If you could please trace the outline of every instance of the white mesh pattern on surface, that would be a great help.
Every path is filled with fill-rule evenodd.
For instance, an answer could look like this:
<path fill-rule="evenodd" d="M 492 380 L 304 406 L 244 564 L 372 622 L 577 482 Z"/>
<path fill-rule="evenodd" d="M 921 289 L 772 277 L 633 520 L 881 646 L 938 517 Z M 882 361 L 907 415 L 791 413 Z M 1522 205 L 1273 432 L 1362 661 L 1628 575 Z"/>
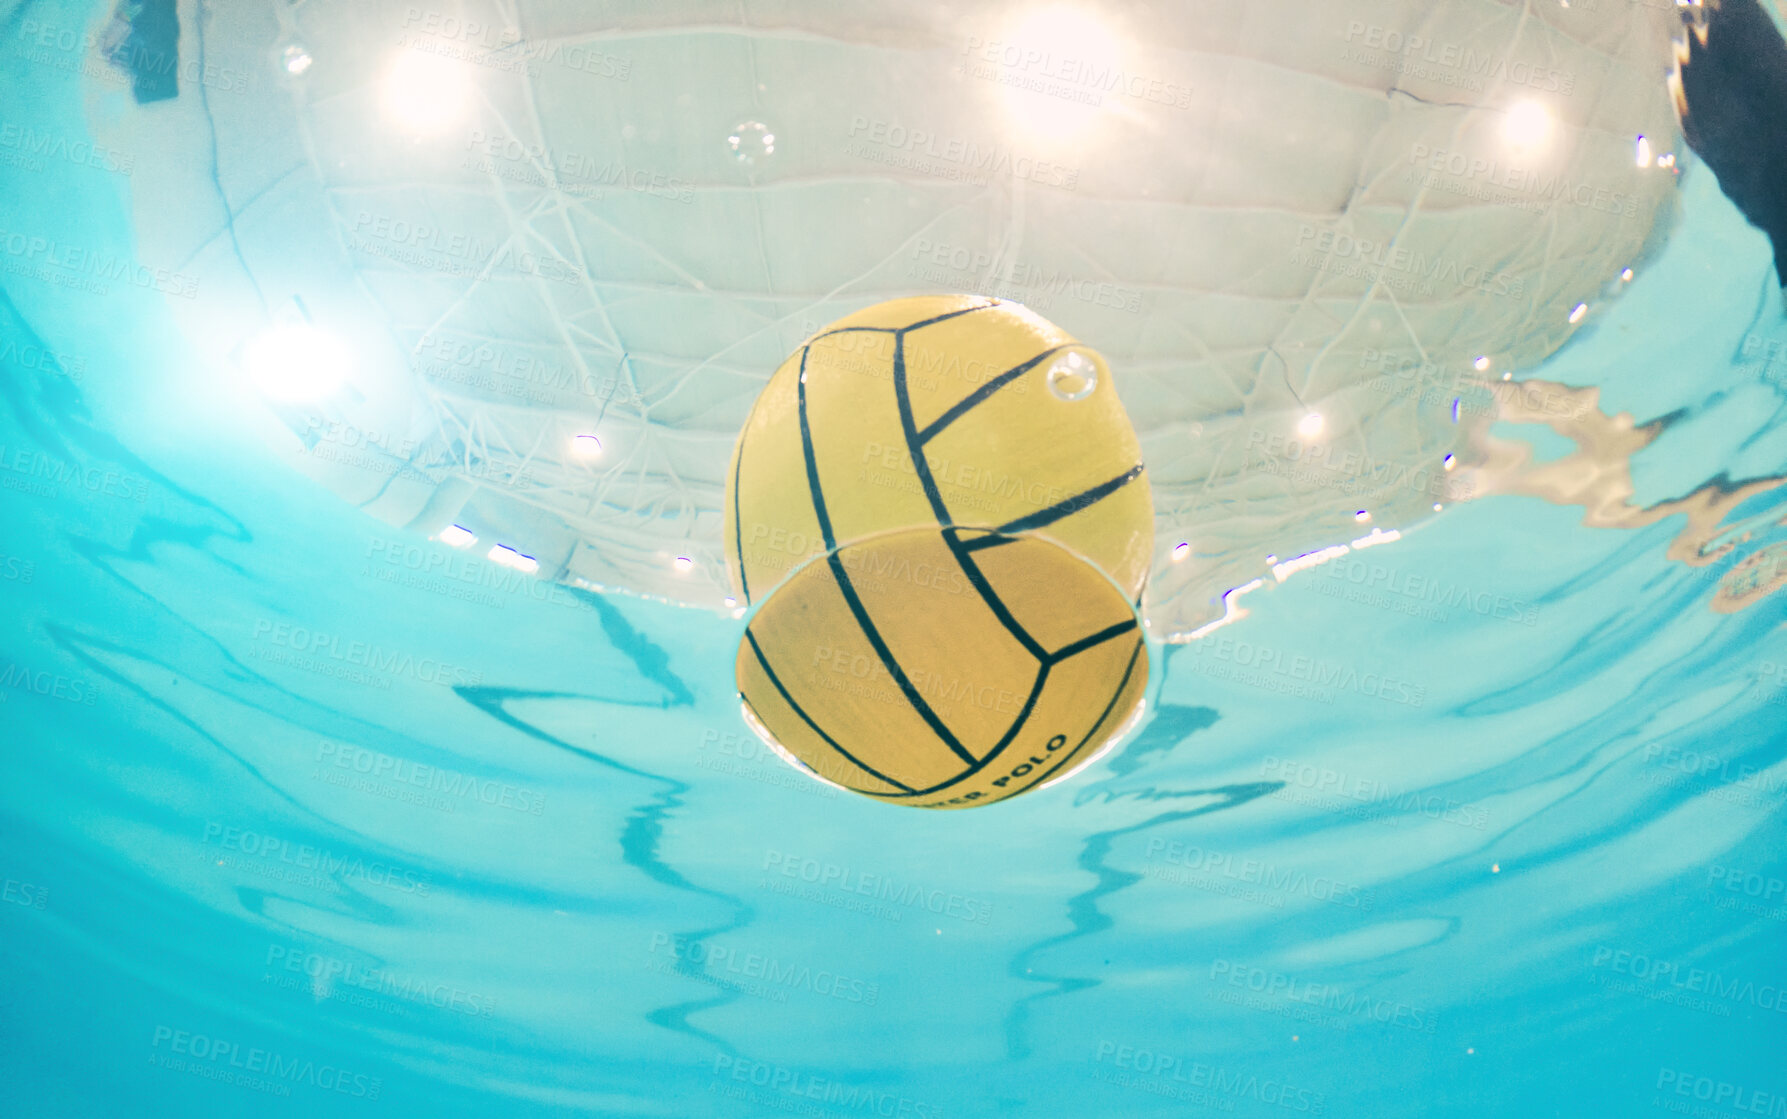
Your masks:
<path fill-rule="evenodd" d="M 730 448 L 759 388 L 803 336 L 850 310 L 896 295 L 968 290 L 1024 301 L 1106 355 L 1141 438 L 1157 508 L 1157 565 L 1145 609 L 1158 635 L 1183 635 L 1221 614 L 1221 593 L 1262 573 L 1268 552 L 1284 558 L 1361 535 L 1369 525 L 1404 529 L 1451 500 L 1467 471 L 1442 468 L 1490 396 L 1469 383 L 1528 368 L 1560 346 L 1637 260 L 1674 203 L 1673 122 L 1664 82 L 1677 20 L 1670 4 L 1474 1 L 1110 5 L 1062 9 L 838 3 L 306 2 L 207 12 L 205 62 L 255 77 L 250 89 L 143 110 L 116 123 L 145 164 L 136 200 L 144 254 L 205 276 L 199 299 L 171 302 L 220 362 L 295 294 L 311 320 L 355 341 L 354 391 L 286 414 L 299 464 L 383 519 L 434 533 L 455 522 L 537 558 L 542 575 L 717 607 L 726 595 L 720 505 Z M 431 131 L 392 120 L 386 77 L 400 57 L 447 93 Z M 294 44 L 312 61 L 298 77 L 279 69 Z M 215 182 L 203 147 L 174 135 L 215 135 Z M 578 433 L 600 438 L 599 458 L 572 451 Z"/>

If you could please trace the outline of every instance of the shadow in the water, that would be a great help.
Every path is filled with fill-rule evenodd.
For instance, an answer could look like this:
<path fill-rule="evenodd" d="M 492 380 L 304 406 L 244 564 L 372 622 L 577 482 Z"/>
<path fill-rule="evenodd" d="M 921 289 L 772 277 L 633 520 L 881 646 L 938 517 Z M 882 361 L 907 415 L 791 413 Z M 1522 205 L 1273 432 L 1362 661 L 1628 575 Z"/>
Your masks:
<path fill-rule="evenodd" d="M 455 689 L 467 702 L 510 728 L 542 742 L 589 759 L 607 767 L 660 784 L 663 788 L 628 817 L 620 838 L 622 860 L 669 889 L 715 900 L 732 908 L 731 920 L 681 932 L 691 945 L 704 944 L 709 938 L 747 927 L 755 918 L 755 909 L 742 898 L 692 883 L 658 855 L 665 822 L 681 806 L 690 786 L 673 778 L 648 772 L 592 750 L 577 746 L 529 723 L 507 710 L 506 704 L 515 700 L 568 698 L 559 694 L 477 686 L 462 686 Z M 733 1003 L 740 995 L 704 972 L 693 962 L 707 954 L 691 950 L 675 962 L 678 973 L 712 986 L 716 993 L 712 998 L 687 1001 L 657 1008 L 645 1017 L 655 1025 L 702 1040 L 737 1058 L 739 1054 L 729 1041 L 689 1023 L 695 1013 Z M 661 652 L 639 637 L 642 645 L 661 656 Z"/>
<path fill-rule="evenodd" d="M 694 696 L 683 680 L 670 670 L 668 656 L 665 651 L 632 626 L 618 607 L 603 595 L 581 588 L 568 588 L 573 596 L 589 605 L 598 614 L 603 631 L 615 648 L 630 659 L 643 677 L 664 687 L 670 698 L 664 706 L 687 706 L 694 704 Z"/>
<path fill-rule="evenodd" d="M 1140 823 L 1093 834 L 1086 841 L 1077 864 L 1097 877 L 1096 885 L 1068 900 L 1068 915 L 1073 930 L 1030 945 L 1014 957 L 1007 974 L 1022 980 L 1047 984 L 1052 988 L 1017 1000 L 1005 1018 L 1007 1055 L 1014 1059 L 1026 1058 L 1031 1051 L 1025 1036 L 1033 1003 L 1097 986 L 1101 982 L 1097 978 L 1052 975 L 1037 972 L 1029 963 L 1047 949 L 1112 928 L 1112 919 L 1100 910 L 1100 903 L 1109 896 L 1141 880 L 1142 875 L 1104 865 L 1113 841 L 1126 835 L 1236 807 L 1283 788 L 1283 782 L 1262 782 L 1165 793 L 1175 797 L 1212 797 L 1216 800 L 1192 809 L 1160 813 Z"/>
<path fill-rule="evenodd" d="M 1113 776 L 1079 791 L 1074 800 L 1075 809 L 1118 801 L 1148 802 L 1198 800 L 1204 803 L 1159 813 L 1143 821 L 1092 834 L 1086 839 L 1077 864 L 1097 878 L 1093 887 L 1069 899 L 1067 914 L 1072 930 L 1031 944 L 1013 957 L 1007 974 L 1024 981 L 1046 984 L 1050 988 L 1018 999 L 1007 1013 L 1004 1025 L 1008 1057 L 1021 1060 L 1031 1052 L 1026 1035 L 1034 1003 L 1098 986 L 1100 979 L 1040 973 L 1031 963 L 1048 950 L 1074 940 L 1088 937 L 1112 927 L 1112 919 L 1099 908 L 1105 898 L 1141 880 L 1141 875 L 1105 865 L 1113 842 L 1122 836 L 1240 806 L 1282 788 L 1283 782 L 1262 782 L 1206 788 L 1176 788 L 1147 785 L 1120 787 L 1115 782 L 1162 758 L 1192 736 L 1218 723 L 1221 713 L 1209 707 L 1163 704 L 1137 738 L 1109 765 Z M 1170 648 L 1161 672 L 1167 671 L 1174 648 Z"/>
<path fill-rule="evenodd" d="M 1163 704 L 1149 723 L 1130 745 L 1109 764 L 1112 778 L 1128 776 L 1153 760 L 1155 755 L 1169 751 L 1190 735 L 1214 725 L 1221 716 L 1215 709 L 1172 704 Z M 1094 788 L 1110 784 L 1109 779 Z"/>

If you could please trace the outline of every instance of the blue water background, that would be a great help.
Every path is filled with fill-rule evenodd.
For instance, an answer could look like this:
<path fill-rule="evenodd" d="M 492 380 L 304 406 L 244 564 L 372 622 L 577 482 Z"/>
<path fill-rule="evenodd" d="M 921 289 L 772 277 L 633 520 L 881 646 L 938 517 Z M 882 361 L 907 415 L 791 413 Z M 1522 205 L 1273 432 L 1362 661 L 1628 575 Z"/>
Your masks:
<path fill-rule="evenodd" d="M 1582 527 L 1580 510 L 1512 496 L 1465 504 L 1359 561 L 1504 597 L 1517 616 L 1453 608 L 1442 622 L 1336 594 L 1348 577 L 1316 572 L 1249 599 L 1250 619 L 1169 657 L 1160 710 L 1138 738 L 1072 783 L 984 811 L 921 814 L 827 794 L 760 752 L 739 720 L 729 671 L 737 624 L 641 601 L 504 589 L 493 606 L 402 581 L 457 554 L 378 524 L 281 464 L 251 433 L 245 398 L 198 381 L 159 294 L 124 285 L 98 295 L 0 274 L 0 481 L 0 878 L 0 1064 L 8 1113 L 24 1116 L 1113 1115 L 1564 1116 L 1737 1115 L 1787 1098 L 1787 899 L 1766 893 L 1787 874 L 1781 808 L 1787 785 L 1787 638 L 1779 594 L 1735 615 L 1708 610 L 1720 575 L 1771 538 L 1769 523 L 1713 568 L 1666 561 L 1680 518 L 1635 531 Z M 1787 469 L 1781 391 L 1740 350 L 1746 336 L 1787 343 L 1765 247 L 1697 166 L 1686 173 L 1682 224 L 1617 307 L 1537 374 L 1601 388 L 1604 411 L 1678 418 L 1634 466 L 1640 504 Z M 130 256 L 127 181 L 69 164 L 38 174 L 0 165 L 0 226 Z M 86 132 L 79 75 L 19 63 L 16 22 L 28 8 L 79 24 L 82 4 L 12 6 L 0 49 L 0 116 L 70 136 Z M 1408 683 L 1419 705 L 1344 690 L 1317 702 L 1229 670 L 1267 651 L 1314 657 Z M 396 780 L 342 786 L 340 759 L 445 770 L 499 792 L 406 801 Z M 292 663 L 297 630 L 386 650 L 408 667 L 356 678 L 326 653 Z M 22 360 L 24 343 L 80 358 L 78 370 Z M 44 484 L 41 455 L 79 472 Z M 1731 519 L 1778 508 L 1764 493 Z"/>

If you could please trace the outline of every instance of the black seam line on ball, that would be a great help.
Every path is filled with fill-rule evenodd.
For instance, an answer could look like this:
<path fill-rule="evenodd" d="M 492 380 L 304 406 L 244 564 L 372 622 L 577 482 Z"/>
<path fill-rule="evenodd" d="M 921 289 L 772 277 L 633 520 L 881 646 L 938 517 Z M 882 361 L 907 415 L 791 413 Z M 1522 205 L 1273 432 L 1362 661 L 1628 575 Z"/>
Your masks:
<path fill-rule="evenodd" d="M 872 776 L 899 789 L 911 791 L 912 787 L 886 776 L 862 762 L 839 744 L 812 719 L 786 689 L 771 666 L 753 634 L 747 629 L 745 636 L 763 670 L 789 707 L 817 734 L 839 754 Z"/>
<path fill-rule="evenodd" d="M 1045 526 L 1087 508 L 1120 489 L 1142 475 L 1144 467 L 1139 463 L 1124 474 L 1042 510 L 998 527 L 997 532 L 1004 534 L 1026 531 Z"/>
<path fill-rule="evenodd" d="M 952 423 L 971 410 L 1054 354 L 1069 347 L 1065 345 L 1051 348 L 1004 372 L 979 387 L 916 435 L 919 446 L 927 444 Z"/>
<path fill-rule="evenodd" d="M 861 630 L 911 705 L 938 736 L 959 758 L 972 765 L 976 760 L 961 744 L 947 726 L 931 708 L 908 678 L 873 623 L 850 581 L 843 564 L 841 550 L 833 549 L 828 553 L 827 562 L 840 589 Z"/>
<path fill-rule="evenodd" d="M 1133 617 L 1122 622 L 1072 643 L 1051 654 L 1045 654 L 1047 664 L 1059 663 L 1136 627 L 1136 621 Z"/>
<path fill-rule="evenodd" d="M 1143 648 L 1143 643 L 1139 638 L 1131 654 L 1123 677 L 1104 711 L 1073 751 L 1069 752 L 1045 773 L 1038 774 L 1031 782 L 1022 788 L 1006 794 L 1005 800 L 1026 793 L 1051 777 L 1078 755 L 1109 718 L 1118 701 L 1122 697 L 1133 674 L 1139 655 Z"/>
<path fill-rule="evenodd" d="M 850 332 L 860 332 L 883 333 L 898 335 L 956 317 L 1000 305 L 1001 301 L 994 299 L 990 302 L 946 313 L 902 327 L 851 326 L 838 328 L 813 335 L 807 342 L 808 345 L 833 335 Z"/>
<path fill-rule="evenodd" d="M 807 352 L 803 351 L 797 387 L 798 401 L 798 412 L 804 458 L 810 495 L 827 552 L 835 551 L 836 543 L 826 507 L 818 473 L 818 467 L 808 419 L 806 384 L 806 372 Z"/>
<path fill-rule="evenodd" d="M 896 333 L 900 335 L 926 327 L 940 322 L 1000 305 L 1000 301 L 996 299 L 974 306 L 940 314 L 931 318 L 912 323 L 900 328 L 894 328 Z"/>
<path fill-rule="evenodd" d="M 919 442 L 909 394 L 907 390 L 903 335 L 896 334 L 893 371 L 893 385 L 902 431 L 914 468 L 937 522 L 944 527 L 953 525 L 951 515 L 941 495 Z"/>
<path fill-rule="evenodd" d="M 1133 648 L 1123 676 L 1103 712 L 1073 750 L 1065 752 L 1055 765 L 1035 777 L 1030 783 L 1019 789 L 1004 794 L 999 800 L 1009 799 L 1027 792 L 1048 779 L 1064 766 L 1077 757 L 1098 730 L 1105 725 L 1126 690 L 1144 646 L 1139 637 Z M 883 799 L 895 800 L 928 795 L 965 780 L 981 770 L 993 760 L 994 754 L 990 753 L 987 760 L 970 771 L 939 785 L 909 793 L 887 793 L 873 792 L 865 794 Z M 1046 680 L 1047 670 L 1045 665 L 1040 677 L 1037 691 L 1039 694 L 1042 680 Z"/>
<path fill-rule="evenodd" d="M 1016 542 L 1019 537 L 1000 535 L 997 531 L 987 530 L 985 535 L 976 538 L 962 543 L 961 547 L 964 552 L 973 552 Z"/>
<path fill-rule="evenodd" d="M 1045 685 L 1052 666 L 1045 661 L 1040 666 L 1033 686 L 1024 706 L 1006 732 L 992 750 L 988 752 L 982 766 L 1000 754 L 1017 735 L 1027 722 L 1032 713 Z"/>
<path fill-rule="evenodd" d="M 985 757 L 962 772 L 936 785 L 906 793 L 890 794 L 876 794 L 889 799 L 902 799 L 915 796 L 925 796 L 947 789 L 973 777 L 987 768 L 1012 741 L 1027 720 L 1042 692 L 1047 680 L 1051 666 L 1045 663 L 1039 666 L 1038 673 L 1024 707 L 1001 740 Z"/>
<path fill-rule="evenodd" d="M 861 791 L 840 781 L 834 781 L 821 775 L 811 766 L 790 752 L 788 757 L 780 759 L 788 762 L 804 772 L 812 773 L 834 786 L 852 791 Z M 765 730 L 769 730 L 769 724 L 750 698 L 740 693 L 740 700 L 744 706 Z"/>
<path fill-rule="evenodd" d="M 871 620 L 844 568 L 826 507 L 818 475 L 818 468 L 808 418 L 805 373 L 806 358 L 803 354 L 799 394 L 799 410 L 803 447 L 810 490 L 826 549 L 828 565 L 858 625 L 913 707 L 950 749 L 971 765 L 974 759 L 925 701 L 907 677 Z M 898 344 L 896 339 L 896 378 L 899 368 L 897 358 Z"/>
<path fill-rule="evenodd" d="M 1040 663 L 1050 663 L 1050 654 L 1024 628 L 1010 612 L 979 568 L 975 565 L 959 538 L 959 530 L 952 528 L 944 531 L 944 540 L 969 581 L 1006 630 Z"/>

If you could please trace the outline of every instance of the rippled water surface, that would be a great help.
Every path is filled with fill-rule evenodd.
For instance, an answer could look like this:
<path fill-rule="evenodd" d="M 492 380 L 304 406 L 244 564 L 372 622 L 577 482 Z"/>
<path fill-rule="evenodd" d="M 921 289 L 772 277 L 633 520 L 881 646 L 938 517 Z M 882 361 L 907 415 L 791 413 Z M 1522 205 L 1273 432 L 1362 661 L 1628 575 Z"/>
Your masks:
<path fill-rule="evenodd" d="M 1611 312 L 1535 371 L 1484 440 L 1493 494 L 1244 599 L 1248 616 L 1165 655 L 1157 702 L 1142 732 L 1074 781 L 985 811 L 921 814 L 834 793 L 768 756 L 740 721 L 730 667 L 742 625 L 696 611 L 499 576 L 445 546 L 386 527 L 274 460 L 244 420 L 251 399 L 188 380 L 163 295 L 123 283 L 97 294 L 11 267 L 0 278 L 0 878 L 0 1050 L 9 1112 L 20 1115 L 477 1115 L 1604 1116 L 1787 1114 L 1786 646 L 1780 593 L 1786 325 L 1764 243 L 1694 166 L 1668 244 Z M 132 220 L 111 181 L 74 163 L 48 173 L 0 164 L 0 225 L 129 258 Z M 0 117 L 74 135 L 85 128 L 74 75 L 20 71 L 0 63 Z"/>

